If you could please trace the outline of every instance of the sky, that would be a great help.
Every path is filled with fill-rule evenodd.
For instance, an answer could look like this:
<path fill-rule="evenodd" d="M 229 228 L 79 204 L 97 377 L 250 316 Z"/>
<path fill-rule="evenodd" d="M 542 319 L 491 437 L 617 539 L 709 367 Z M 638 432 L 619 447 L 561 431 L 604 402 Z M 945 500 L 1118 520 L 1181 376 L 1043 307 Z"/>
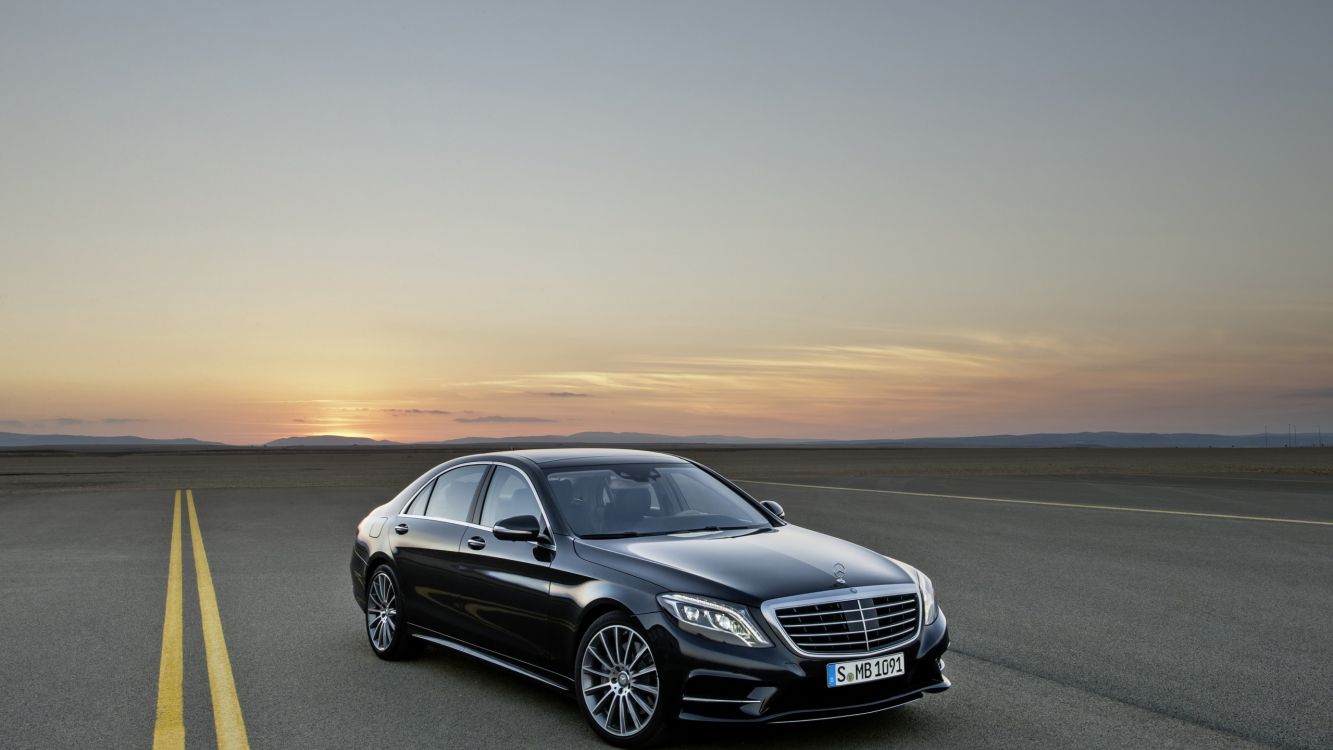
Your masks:
<path fill-rule="evenodd" d="M 0 3 L 0 431 L 199 438 L 251 444 L 289 435 L 332 433 L 409 441 L 604 430 L 813 438 L 903 437 L 1083 430 L 1253 432 L 1333 426 L 1333 3 L 1202 2 L 154 3 Z"/>

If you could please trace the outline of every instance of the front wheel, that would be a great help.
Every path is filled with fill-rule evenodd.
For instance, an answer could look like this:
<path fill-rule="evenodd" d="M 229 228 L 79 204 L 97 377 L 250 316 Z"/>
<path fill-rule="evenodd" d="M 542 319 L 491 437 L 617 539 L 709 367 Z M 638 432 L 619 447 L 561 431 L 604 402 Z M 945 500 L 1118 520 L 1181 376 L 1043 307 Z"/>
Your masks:
<path fill-rule="evenodd" d="M 665 693 L 656 655 L 645 636 L 627 616 L 616 611 L 600 617 L 588 628 L 580 644 L 576 661 L 578 701 L 581 711 L 592 727 L 605 741 L 620 747 L 644 747 L 657 740 L 668 722 L 668 697 Z"/>
<path fill-rule="evenodd" d="M 412 657 L 420 652 L 422 643 L 408 634 L 403 626 L 402 605 L 399 582 L 392 568 L 387 565 L 381 565 L 374 570 L 367 586 L 366 629 L 368 640 L 376 655 L 385 660 L 399 660 Z"/>

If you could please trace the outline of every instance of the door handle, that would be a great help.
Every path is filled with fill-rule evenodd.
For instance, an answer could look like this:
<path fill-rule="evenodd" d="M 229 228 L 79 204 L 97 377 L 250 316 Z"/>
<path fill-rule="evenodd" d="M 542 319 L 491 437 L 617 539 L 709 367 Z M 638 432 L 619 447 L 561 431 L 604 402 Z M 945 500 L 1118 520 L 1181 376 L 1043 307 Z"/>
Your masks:
<path fill-rule="evenodd" d="M 486 546 L 486 542 L 481 536 L 475 536 L 468 539 L 467 544 L 471 549 L 476 550 L 482 549 Z"/>
<path fill-rule="evenodd" d="M 401 523 L 394 527 L 395 532 L 400 535 L 405 534 L 409 531 L 409 527 L 405 523 Z"/>

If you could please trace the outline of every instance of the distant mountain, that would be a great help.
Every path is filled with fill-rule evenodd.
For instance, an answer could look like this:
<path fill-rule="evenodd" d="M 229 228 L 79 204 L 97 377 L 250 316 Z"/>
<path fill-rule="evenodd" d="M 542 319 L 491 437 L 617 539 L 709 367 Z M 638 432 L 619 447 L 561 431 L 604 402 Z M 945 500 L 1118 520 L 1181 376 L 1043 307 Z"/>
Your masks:
<path fill-rule="evenodd" d="M 989 447 L 994 448 L 1240 448 L 1284 447 L 1290 440 L 1285 433 L 1237 435 L 1197 433 L 1146 433 L 1100 432 L 1050 433 L 891 439 L 843 440 L 780 438 L 758 438 L 723 435 L 674 435 L 633 432 L 589 432 L 566 435 L 546 435 L 491 437 L 470 437 L 431 442 L 407 443 L 351 436 L 333 435 L 292 436 L 271 441 L 265 447 L 321 447 L 421 445 L 481 445 L 501 447 L 533 445 L 702 445 L 941 448 Z M 99 436 L 0 432 L 0 448 L 100 446 L 149 447 L 155 446 L 224 447 L 228 444 L 188 438 L 159 439 L 134 436 Z M 1309 447 L 1318 444 L 1322 437 L 1324 446 L 1333 444 L 1333 437 L 1316 433 L 1296 433 L 1294 446 Z"/>
<path fill-rule="evenodd" d="M 700 435 L 678 436 L 662 434 L 631 432 L 598 432 L 589 431 L 566 435 L 554 435 L 491 437 L 468 437 L 442 441 L 436 444 L 492 444 L 496 443 L 531 444 L 656 444 L 795 444 L 826 441 L 776 438 L 756 438 L 721 435 Z"/>
<path fill-rule="evenodd" d="M 844 445 L 922 447 L 1016 447 L 1032 448 L 1055 447 L 1148 448 L 1228 448 L 1282 447 L 1287 444 L 1287 435 L 1229 435 L 1198 433 L 1132 433 L 1104 431 L 1100 432 L 1012 434 L 981 436 L 893 439 L 889 440 L 839 441 Z M 1316 445 L 1320 436 L 1316 433 L 1297 433 L 1295 446 L 1307 447 Z"/>
<path fill-rule="evenodd" d="M 266 443 L 264 447 L 326 447 L 349 446 L 384 446 L 401 445 L 401 443 L 385 440 L 378 440 L 362 437 L 334 435 L 311 435 L 307 436 L 295 436 L 278 439 Z"/>
<path fill-rule="evenodd" d="M 203 441 L 192 438 L 157 439 L 134 436 L 98 436 L 55 434 L 31 434 L 0 432 L 0 447 L 40 447 L 85 446 L 223 446 L 223 443 Z"/>
<path fill-rule="evenodd" d="M 771 438 L 756 438 L 720 435 L 677 436 L 634 432 L 582 432 L 566 436 L 556 435 L 494 437 L 471 437 L 449 440 L 439 444 L 514 445 L 575 444 L 624 445 L 814 445 L 826 447 L 917 447 L 964 448 L 968 447 L 1061 448 L 1093 447 L 1112 448 L 1227 448 L 1281 447 L 1287 444 L 1287 436 L 1275 434 L 1229 435 L 1198 433 L 1129 433 L 1104 431 L 1098 432 L 1015 434 L 919 438 L 848 440 Z M 1321 436 L 1317 433 L 1297 433 L 1295 445 L 1305 447 L 1316 445 Z M 1326 438 L 1324 445 L 1333 442 Z"/>

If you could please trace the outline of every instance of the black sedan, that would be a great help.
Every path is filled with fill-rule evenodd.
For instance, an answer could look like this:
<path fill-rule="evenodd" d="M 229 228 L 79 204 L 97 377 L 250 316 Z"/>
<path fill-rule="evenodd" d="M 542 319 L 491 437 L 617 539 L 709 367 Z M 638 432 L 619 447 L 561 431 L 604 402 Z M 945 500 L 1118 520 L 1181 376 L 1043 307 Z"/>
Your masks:
<path fill-rule="evenodd" d="M 351 565 L 353 593 L 364 612 L 369 645 L 383 660 L 407 659 L 428 643 L 463 652 L 572 694 L 593 730 L 613 745 L 642 747 L 676 720 L 734 723 L 801 722 L 882 711 L 948 688 L 942 656 L 948 645 L 947 626 L 928 577 L 911 566 L 860 546 L 787 523 L 777 502 L 760 502 L 706 467 L 678 457 L 642 451 L 595 449 L 505 451 L 454 459 L 427 472 L 359 523 Z"/>

